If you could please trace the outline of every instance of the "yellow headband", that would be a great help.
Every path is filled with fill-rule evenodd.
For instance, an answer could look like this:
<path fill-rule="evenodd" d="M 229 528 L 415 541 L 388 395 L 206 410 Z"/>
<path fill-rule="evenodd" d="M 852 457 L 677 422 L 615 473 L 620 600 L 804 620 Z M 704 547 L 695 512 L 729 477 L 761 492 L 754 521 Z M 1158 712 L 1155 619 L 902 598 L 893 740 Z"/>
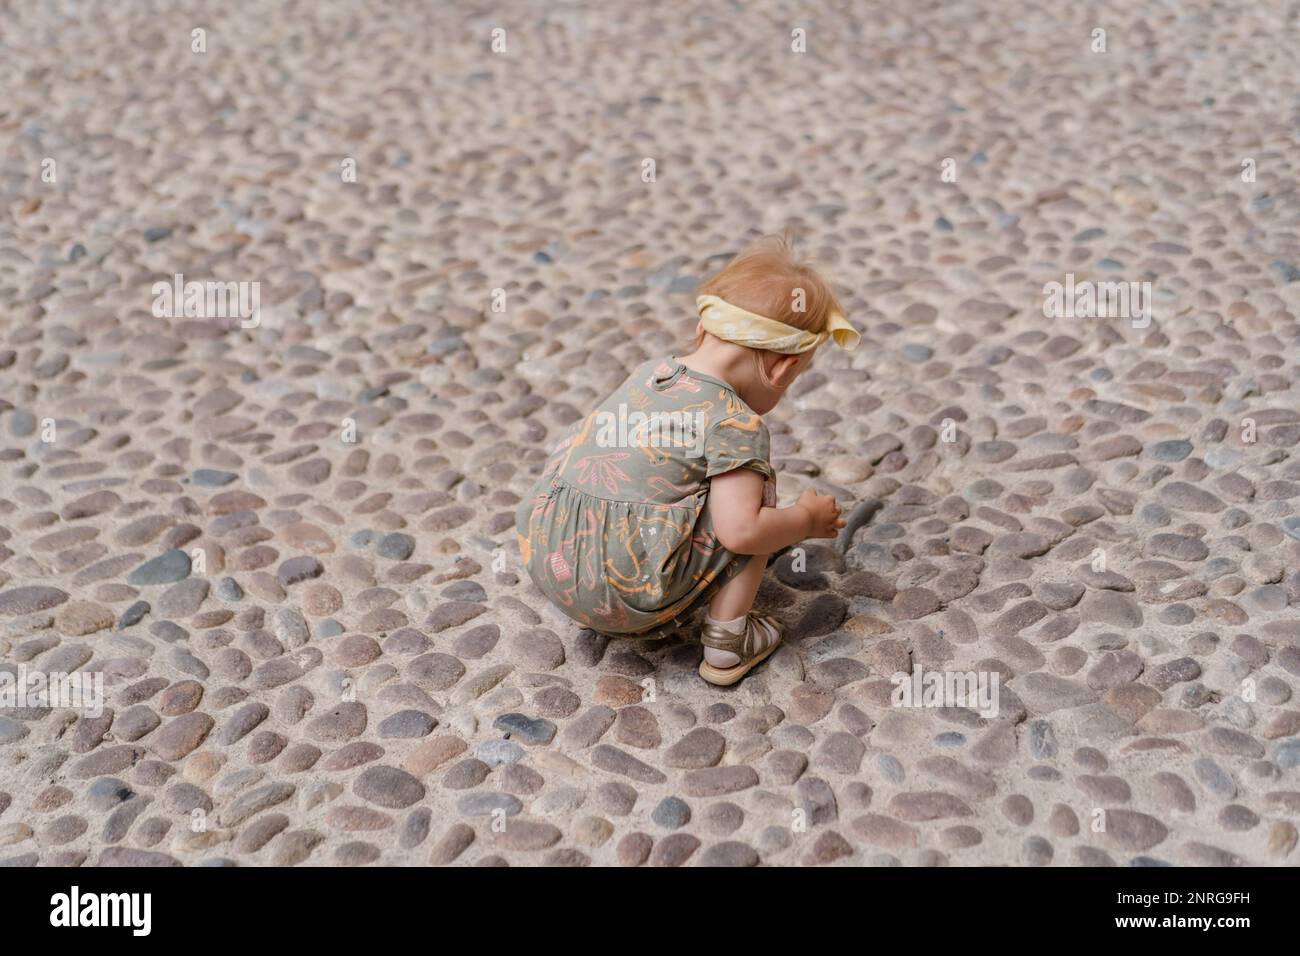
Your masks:
<path fill-rule="evenodd" d="M 790 354 L 800 354 L 814 349 L 830 337 L 838 347 L 851 351 L 857 347 L 861 336 L 840 312 L 833 312 L 828 319 L 826 330 L 818 334 L 796 328 L 737 307 L 716 296 L 704 295 L 696 299 L 701 324 L 705 331 L 727 341 L 751 348 Z"/>

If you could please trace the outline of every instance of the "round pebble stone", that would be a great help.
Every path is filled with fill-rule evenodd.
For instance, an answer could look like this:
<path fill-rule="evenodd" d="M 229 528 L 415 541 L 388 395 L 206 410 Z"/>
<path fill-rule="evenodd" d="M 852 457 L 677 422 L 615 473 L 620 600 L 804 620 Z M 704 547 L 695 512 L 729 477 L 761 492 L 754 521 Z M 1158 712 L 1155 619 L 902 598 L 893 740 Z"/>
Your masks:
<path fill-rule="evenodd" d="M 362 866 L 372 864 L 380 859 L 380 849 L 373 844 L 361 841 L 350 841 L 339 846 L 335 852 L 335 861 L 341 866 Z"/>
<path fill-rule="evenodd" d="M 376 729 L 380 738 L 405 738 L 409 739 L 425 737 L 432 732 L 437 723 L 436 719 L 423 711 L 413 710 L 404 710 L 393 714 L 381 721 Z"/>
<path fill-rule="evenodd" d="M 614 825 L 608 820 L 595 816 L 585 816 L 577 821 L 573 835 L 576 842 L 583 846 L 594 849 L 603 845 L 608 841 L 615 831 Z"/>
<path fill-rule="evenodd" d="M 426 789 L 416 778 L 405 772 L 396 768 L 383 766 L 372 766 L 363 771 L 353 784 L 353 792 L 362 799 L 386 808 L 404 808 L 423 798 Z"/>
<path fill-rule="evenodd" d="M 686 825 L 691 820 L 691 811 L 689 806 L 679 798 L 673 797 L 665 797 L 655 808 L 651 816 L 655 823 L 667 829 L 676 829 Z"/>
<path fill-rule="evenodd" d="M 640 866 L 649 859 L 654 842 L 650 836 L 644 833 L 634 831 L 627 834 L 619 841 L 617 848 L 617 858 L 620 865 L 630 867 Z"/>
<path fill-rule="evenodd" d="M 638 794 L 637 790 L 628 784 L 616 781 L 611 781 L 601 785 L 594 790 L 593 795 L 595 805 L 605 812 L 612 816 L 621 817 L 629 814 L 637 802 Z"/>
<path fill-rule="evenodd" d="M 702 823 L 707 831 L 716 835 L 723 836 L 733 833 L 741 827 L 744 821 L 745 814 L 739 806 L 728 801 L 716 801 L 707 805 L 702 815 Z"/>

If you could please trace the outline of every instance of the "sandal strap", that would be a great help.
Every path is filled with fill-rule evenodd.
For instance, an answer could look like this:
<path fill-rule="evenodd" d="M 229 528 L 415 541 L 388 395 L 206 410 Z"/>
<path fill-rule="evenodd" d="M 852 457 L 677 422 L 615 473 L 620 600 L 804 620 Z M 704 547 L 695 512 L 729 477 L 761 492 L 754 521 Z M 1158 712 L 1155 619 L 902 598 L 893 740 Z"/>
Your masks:
<path fill-rule="evenodd" d="M 747 628 L 747 635 L 753 634 L 751 654 L 756 654 L 782 641 L 784 634 L 784 628 L 778 620 L 769 614 L 761 612 L 750 612 Z M 760 637 L 757 629 L 760 624 L 767 626 L 771 637 Z"/>
<path fill-rule="evenodd" d="M 744 628 L 739 635 L 707 621 L 701 631 L 701 643 L 707 647 L 736 654 L 744 662 L 759 652 L 761 643 L 762 649 L 766 649 L 771 643 L 780 641 L 782 637 L 782 628 L 779 622 L 766 613 L 750 611 L 747 616 Z M 767 625 L 773 636 L 768 640 L 760 637 L 757 630 L 760 624 Z"/>
<path fill-rule="evenodd" d="M 748 635 L 748 622 L 746 627 L 739 635 L 717 625 L 706 621 L 701 631 L 701 643 L 707 647 L 735 654 L 740 657 L 744 657 L 744 649 Z"/>

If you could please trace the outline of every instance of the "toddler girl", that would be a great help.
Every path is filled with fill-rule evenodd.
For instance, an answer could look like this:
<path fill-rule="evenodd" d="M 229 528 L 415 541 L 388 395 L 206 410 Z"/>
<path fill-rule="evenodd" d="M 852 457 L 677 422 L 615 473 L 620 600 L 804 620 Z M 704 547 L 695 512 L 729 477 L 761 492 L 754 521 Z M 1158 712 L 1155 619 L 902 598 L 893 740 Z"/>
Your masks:
<path fill-rule="evenodd" d="M 697 609 L 706 606 L 700 674 L 715 685 L 732 685 L 778 648 L 784 629 L 773 617 L 750 610 L 771 555 L 808 538 L 833 538 L 844 523 L 835 499 L 806 490 L 792 507 L 776 508 L 775 474 L 769 462 L 769 436 L 760 416 L 769 412 L 812 361 L 816 348 L 828 338 L 844 349 L 855 349 L 860 336 L 843 317 L 829 285 L 809 267 L 795 261 L 786 241 L 768 239 L 744 251 L 699 288 L 696 349 L 688 355 L 643 363 L 596 411 L 579 423 L 548 459 L 533 492 L 520 506 L 516 518 L 522 559 L 537 587 L 570 618 L 603 634 L 661 637 L 687 623 Z"/>

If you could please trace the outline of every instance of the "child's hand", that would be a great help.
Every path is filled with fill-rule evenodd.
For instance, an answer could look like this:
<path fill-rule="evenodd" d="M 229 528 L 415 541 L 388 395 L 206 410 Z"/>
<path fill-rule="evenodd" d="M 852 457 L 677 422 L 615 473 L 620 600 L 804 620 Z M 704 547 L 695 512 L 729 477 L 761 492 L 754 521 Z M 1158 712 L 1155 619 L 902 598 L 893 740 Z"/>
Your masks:
<path fill-rule="evenodd" d="M 835 538 L 839 529 L 844 527 L 846 523 L 840 516 L 841 512 L 834 498 L 818 494 L 811 489 L 805 489 L 795 504 L 809 513 L 810 519 L 808 537 L 821 538 Z"/>

